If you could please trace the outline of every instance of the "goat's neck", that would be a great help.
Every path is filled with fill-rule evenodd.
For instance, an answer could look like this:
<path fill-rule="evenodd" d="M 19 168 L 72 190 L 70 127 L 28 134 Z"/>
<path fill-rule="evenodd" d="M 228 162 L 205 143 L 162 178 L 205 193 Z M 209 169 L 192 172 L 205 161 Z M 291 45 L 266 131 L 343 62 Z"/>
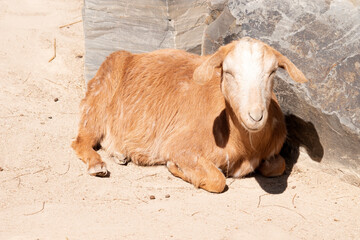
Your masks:
<path fill-rule="evenodd" d="M 250 132 L 241 124 L 241 120 L 238 118 L 239 114 L 236 114 L 233 109 L 227 101 L 226 104 L 226 113 L 229 125 L 230 135 L 229 142 L 235 145 L 234 147 L 236 148 L 236 145 L 242 145 L 246 147 L 247 152 L 251 155 L 256 154 L 262 147 L 263 141 L 269 133 L 268 122 L 266 124 L 263 129 L 257 132 Z"/>
<path fill-rule="evenodd" d="M 235 113 L 231 107 L 230 104 L 226 103 L 226 116 L 228 120 L 229 132 L 229 147 L 235 150 L 240 148 L 246 151 L 248 156 L 251 158 L 258 158 L 263 159 L 274 155 L 279 153 L 284 142 L 286 137 L 286 128 L 284 118 L 280 108 L 275 97 L 271 101 L 268 112 L 268 118 L 265 125 L 262 130 L 255 132 L 250 132 L 243 127 L 240 121 Z"/>

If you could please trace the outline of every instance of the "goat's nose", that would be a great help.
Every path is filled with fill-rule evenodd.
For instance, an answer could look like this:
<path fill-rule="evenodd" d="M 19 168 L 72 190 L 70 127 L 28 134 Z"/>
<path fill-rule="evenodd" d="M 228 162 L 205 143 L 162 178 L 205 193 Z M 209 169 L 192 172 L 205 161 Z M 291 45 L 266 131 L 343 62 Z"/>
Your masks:
<path fill-rule="evenodd" d="M 263 111 L 259 110 L 253 110 L 249 112 L 249 115 L 252 120 L 256 122 L 258 122 L 262 120 L 263 116 Z"/>

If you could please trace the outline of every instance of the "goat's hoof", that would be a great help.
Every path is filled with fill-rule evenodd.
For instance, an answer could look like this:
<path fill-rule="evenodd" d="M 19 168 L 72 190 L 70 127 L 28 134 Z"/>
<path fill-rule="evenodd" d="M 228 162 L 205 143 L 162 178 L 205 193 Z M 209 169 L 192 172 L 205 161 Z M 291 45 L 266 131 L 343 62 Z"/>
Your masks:
<path fill-rule="evenodd" d="M 120 165 L 127 165 L 128 162 L 130 162 L 130 159 L 124 155 L 119 153 L 115 153 L 117 154 L 112 154 L 111 156 L 114 162 Z"/>
<path fill-rule="evenodd" d="M 108 172 L 106 166 L 107 165 L 103 162 L 99 163 L 98 163 L 88 169 L 88 171 L 89 175 L 94 176 L 103 177 L 107 176 Z"/>
<path fill-rule="evenodd" d="M 131 161 L 127 158 L 123 158 L 125 159 L 114 159 L 115 163 L 116 163 L 120 165 L 126 165 Z"/>

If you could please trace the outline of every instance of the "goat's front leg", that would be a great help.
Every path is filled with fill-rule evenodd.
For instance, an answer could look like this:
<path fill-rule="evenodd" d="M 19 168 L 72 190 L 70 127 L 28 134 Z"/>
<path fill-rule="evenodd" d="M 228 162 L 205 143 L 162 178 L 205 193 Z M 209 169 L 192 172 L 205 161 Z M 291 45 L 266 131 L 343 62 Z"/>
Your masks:
<path fill-rule="evenodd" d="M 266 177 L 273 177 L 280 176 L 284 173 L 286 166 L 285 159 L 281 156 L 279 155 L 280 154 L 276 155 L 267 159 L 263 160 L 259 166 L 258 169 L 261 174 Z"/>
<path fill-rule="evenodd" d="M 168 169 L 174 176 L 179 177 L 188 182 L 193 184 L 196 188 L 197 187 L 201 188 L 210 192 L 219 193 L 223 192 L 225 188 L 226 184 L 226 179 L 222 172 L 211 162 L 201 157 L 194 160 L 178 161 L 168 161 L 167 164 Z"/>

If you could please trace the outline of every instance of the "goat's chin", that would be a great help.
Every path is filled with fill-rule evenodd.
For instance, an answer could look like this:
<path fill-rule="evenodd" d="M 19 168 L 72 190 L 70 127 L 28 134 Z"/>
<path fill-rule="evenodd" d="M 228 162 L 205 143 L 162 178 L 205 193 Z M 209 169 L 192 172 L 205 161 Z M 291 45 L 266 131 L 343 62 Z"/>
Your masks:
<path fill-rule="evenodd" d="M 242 126 L 249 132 L 252 133 L 256 133 L 262 130 L 263 128 L 263 126 L 259 127 L 250 127 L 246 126 L 243 122 L 241 122 Z"/>

